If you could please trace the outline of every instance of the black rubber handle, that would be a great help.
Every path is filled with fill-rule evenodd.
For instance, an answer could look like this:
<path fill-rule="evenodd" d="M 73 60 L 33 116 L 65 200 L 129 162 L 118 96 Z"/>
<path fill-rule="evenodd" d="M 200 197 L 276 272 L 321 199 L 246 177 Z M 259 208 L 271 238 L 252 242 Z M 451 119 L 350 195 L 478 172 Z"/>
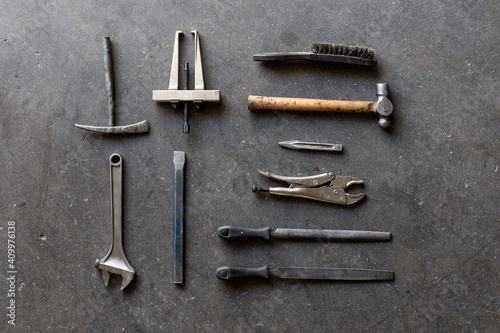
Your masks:
<path fill-rule="evenodd" d="M 255 268 L 237 267 L 223 266 L 216 269 L 216 277 L 223 280 L 239 279 L 244 278 L 261 278 L 268 279 L 269 277 L 268 267 L 266 266 Z"/>
<path fill-rule="evenodd" d="M 258 229 L 254 228 L 250 228 L 233 226 L 223 226 L 218 228 L 217 233 L 218 236 L 225 239 L 256 239 L 254 238 L 268 240 L 270 239 L 270 228 L 267 227 Z"/>

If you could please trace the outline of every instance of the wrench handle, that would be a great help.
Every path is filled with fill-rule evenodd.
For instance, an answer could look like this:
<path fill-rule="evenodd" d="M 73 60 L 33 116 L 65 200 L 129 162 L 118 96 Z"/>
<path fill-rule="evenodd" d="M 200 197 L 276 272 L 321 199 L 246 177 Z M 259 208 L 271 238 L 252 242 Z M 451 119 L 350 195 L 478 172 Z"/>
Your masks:
<path fill-rule="evenodd" d="M 110 175 L 111 197 L 112 235 L 113 235 L 112 250 L 115 254 L 119 254 L 124 257 L 122 238 L 122 188 L 122 159 L 120 155 L 115 153 L 110 158 Z"/>
<path fill-rule="evenodd" d="M 110 37 L 103 37 L 104 64 L 105 66 L 105 80 L 107 93 L 108 97 L 109 117 L 109 126 L 114 126 L 114 79 L 112 57 Z"/>
<path fill-rule="evenodd" d="M 338 112 L 368 113 L 375 112 L 376 114 L 376 102 L 366 101 L 329 100 L 321 99 L 290 98 L 282 97 L 276 97 L 256 96 L 250 95 L 248 98 L 248 110 L 277 110 L 300 111 L 315 111 Z"/>

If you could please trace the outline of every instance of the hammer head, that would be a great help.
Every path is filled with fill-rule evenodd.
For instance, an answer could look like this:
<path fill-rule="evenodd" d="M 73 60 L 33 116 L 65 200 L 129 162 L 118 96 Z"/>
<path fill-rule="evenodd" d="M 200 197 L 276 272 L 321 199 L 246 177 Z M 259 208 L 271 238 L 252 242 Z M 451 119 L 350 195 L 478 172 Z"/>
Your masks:
<path fill-rule="evenodd" d="M 390 122 L 387 118 L 393 113 L 393 105 L 388 97 L 390 93 L 389 89 L 389 85 L 386 83 L 378 83 L 376 87 L 376 94 L 378 98 L 376 105 L 376 110 L 380 118 L 378 122 L 379 126 L 385 129 L 390 126 Z"/>

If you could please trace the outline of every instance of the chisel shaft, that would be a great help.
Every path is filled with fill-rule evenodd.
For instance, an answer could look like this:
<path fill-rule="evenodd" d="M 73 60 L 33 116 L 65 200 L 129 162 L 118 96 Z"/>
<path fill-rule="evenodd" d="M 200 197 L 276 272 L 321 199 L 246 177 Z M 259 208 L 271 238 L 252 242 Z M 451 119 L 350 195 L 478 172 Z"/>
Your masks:
<path fill-rule="evenodd" d="M 184 215 L 184 179 L 185 157 L 185 151 L 174 151 L 174 165 L 175 169 L 174 180 L 174 230 L 173 234 L 174 254 L 174 265 L 173 269 L 174 273 L 174 284 L 182 284 L 184 275 L 184 249 L 183 245 L 184 241 Z"/>

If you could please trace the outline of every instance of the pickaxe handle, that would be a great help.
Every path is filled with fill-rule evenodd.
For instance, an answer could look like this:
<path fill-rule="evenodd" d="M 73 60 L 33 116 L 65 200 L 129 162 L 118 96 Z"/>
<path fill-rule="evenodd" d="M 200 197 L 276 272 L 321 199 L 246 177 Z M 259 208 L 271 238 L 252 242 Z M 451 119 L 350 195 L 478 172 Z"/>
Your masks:
<path fill-rule="evenodd" d="M 110 37 L 103 37 L 104 64 L 105 66 L 105 76 L 106 88 L 108 97 L 109 115 L 109 126 L 114 126 L 114 78 L 112 57 Z"/>
<path fill-rule="evenodd" d="M 317 99 L 294 98 L 276 97 L 256 96 L 250 95 L 248 98 L 248 110 L 278 110 L 301 111 L 317 111 L 340 112 L 368 113 L 372 112 L 376 113 L 376 102 L 366 101 L 329 100 Z"/>

